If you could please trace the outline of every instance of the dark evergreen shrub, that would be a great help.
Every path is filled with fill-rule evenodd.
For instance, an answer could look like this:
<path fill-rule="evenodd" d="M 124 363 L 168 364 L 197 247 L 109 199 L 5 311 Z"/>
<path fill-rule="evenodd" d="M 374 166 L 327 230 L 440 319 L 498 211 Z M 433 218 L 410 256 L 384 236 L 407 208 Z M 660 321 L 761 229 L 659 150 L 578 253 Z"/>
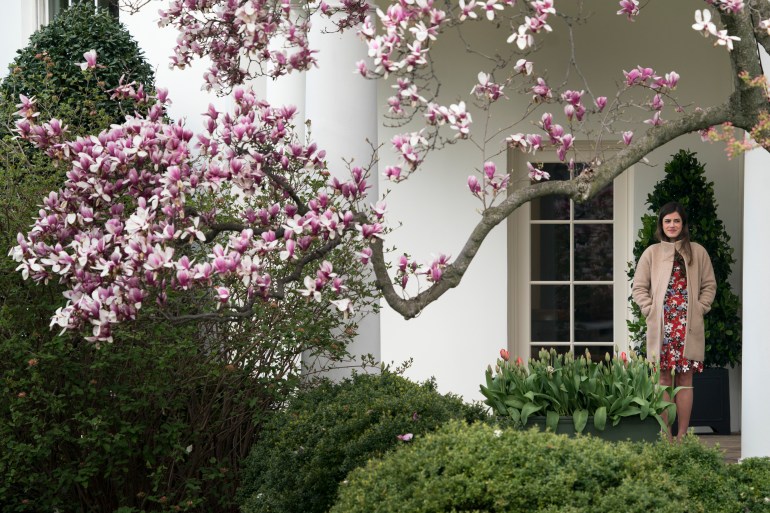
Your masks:
<path fill-rule="evenodd" d="M 451 422 L 435 432 L 352 471 L 340 487 L 337 501 L 330 511 L 334 513 L 428 513 L 451 512 L 520 513 L 583 513 L 606 512 L 642 513 L 687 513 L 767 511 L 763 509 L 746 509 L 750 502 L 742 497 L 743 485 L 739 485 L 733 473 L 742 474 L 739 464 L 728 469 L 717 450 L 702 446 L 695 437 L 687 437 L 682 444 L 655 443 L 607 442 L 591 437 L 573 438 L 530 430 L 497 429 L 489 425 Z"/>
<path fill-rule="evenodd" d="M 319 513 L 327 511 L 335 499 L 339 484 L 349 471 L 365 463 L 368 459 L 380 456 L 398 446 L 412 444 L 449 419 L 464 419 L 470 421 L 487 418 L 481 406 L 466 405 L 456 396 L 439 394 L 433 381 L 417 384 L 385 370 L 381 375 L 356 375 L 337 384 L 325 380 L 317 386 L 301 392 L 294 397 L 286 410 L 276 414 L 266 427 L 246 461 L 239 497 L 242 513 L 272 512 L 291 513 Z M 397 436 L 412 434 L 414 439 L 402 442 Z"/>
<path fill-rule="evenodd" d="M 18 51 L 17 58 L 9 65 L 9 73 L 0 86 L 0 109 L 3 125 L 0 134 L 6 135 L 14 120 L 12 116 L 20 94 L 37 99 L 41 119 L 55 117 L 63 121 L 74 135 L 97 133 L 111 124 L 122 122 L 126 114 L 133 114 L 139 107 L 131 100 L 117 101 L 110 98 L 110 91 L 120 84 L 121 76 L 126 83 L 135 81 L 147 88 L 153 88 L 154 78 L 152 68 L 146 61 L 136 42 L 122 24 L 105 10 L 95 9 L 92 2 L 82 2 L 62 11 L 50 24 L 42 27 L 30 37 L 29 45 Z M 98 57 L 96 69 L 84 71 L 76 64 L 84 61 L 83 53 L 96 49 Z"/>
<path fill-rule="evenodd" d="M 693 152 L 681 150 L 665 165 L 666 177 L 657 183 L 647 199 L 650 214 L 645 214 L 642 219 L 643 226 L 639 231 L 633 252 L 635 259 L 628 272 L 629 278 L 633 279 L 636 264 L 646 248 L 657 242 L 655 236 L 657 213 L 662 206 L 671 201 L 677 201 L 683 205 L 689 217 L 691 240 L 703 245 L 712 260 L 717 284 L 717 293 L 710 312 L 704 317 L 706 340 L 704 365 L 718 367 L 739 363 L 741 355 L 741 341 L 740 300 L 732 290 L 728 280 L 735 260 L 729 237 L 722 222 L 717 216 L 717 206 L 714 193 L 714 183 L 706 180 L 704 165 L 697 160 Z M 631 338 L 642 354 L 646 354 L 646 323 L 637 305 L 632 301 L 631 306 L 634 319 L 628 323 Z"/>

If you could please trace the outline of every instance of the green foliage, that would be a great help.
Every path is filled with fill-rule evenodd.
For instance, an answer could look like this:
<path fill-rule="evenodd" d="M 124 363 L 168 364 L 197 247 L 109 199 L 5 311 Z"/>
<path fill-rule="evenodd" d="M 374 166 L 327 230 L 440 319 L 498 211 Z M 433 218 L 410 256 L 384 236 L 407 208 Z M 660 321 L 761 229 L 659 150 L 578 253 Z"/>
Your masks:
<path fill-rule="evenodd" d="M 740 497 L 745 504 L 748 511 L 770 511 L 770 458 L 749 458 L 742 460 L 739 464 L 728 467 L 728 472 L 738 484 Z"/>
<path fill-rule="evenodd" d="M 481 391 L 496 414 L 502 417 L 509 417 L 516 427 L 525 427 L 531 415 L 544 416 L 548 428 L 555 432 L 560 416 L 572 416 L 576 433 L 583 432 L 590 416 L 596 429 L 603 432 L 608 421 L 615 427 L 624 417 L 638 417 L 643 420 L 650 416 L 657 419 L 661 427 L 666 428 L 661 414 L 668 412 L 670 420 L 674 418 L 675 405 L 664 398 L 664 393 L 673 398 L 680 388 L 666 387 L 659 384 L 659 373 L 654 370 L 652 365 L 639 356 L 626 359 L 606 357 L 605 361 L 593 361 L 589 353 L 577 358 L 570 352 L 559 355 L 554 348 L 549 351 L 542 350 L 537 359 L 531 357 L 526 364 L 497 360 L 497 371 L 494 375 L 490 366 L 486 372 L 486 386 L 481 385 Z"/>
<path fill-rule="evenodd" d="M 111 124 L 123 121 L 125 114 L 133 114 L 138 107 L 132 100 L 117 101 L 110 98 L 110 91 L 119 85 L 122 76 L 125 83 L 135 82 L 150 88 L 154 81 L 153 69 L 145 60 L 137 44 L 122 24 L 105 10 L 94 8 L 92 2 L 81 2 L 63 11 L 50 23 L 33 34 L 27 47 L 18 51 L 17 57 L 10 65 L 9 74 L 0 86 L 0 110 L 3 125 L 0 134 L 6 135 L 14 120 L 12 116 L 20 94 L 36 97 L 42 118 L 56 117 L 69 127 L 71 133 L 77 135 L 95 133 Z M 83 54 L 91 50 L 97 50 L 97 68 L 83 72 L 77 64 L 84 61 Z"/>
<path fill-rule="evenodd" d="M 650 211 L 655 213 L 643 215 L 642 224 L 634 248 L 635 263 L 629 265 L 628 277 L 633 279 L 635 266 L 645 249 L 656 242 L 655 236 L 657 213 L 662 206 L 671 201 L 677 201 L 683 205 L 689 218 L 691 240 L 700 243 L 710 255 L 717 283 L 717 293 L 710 312 L 704 317 L 706 340 L 704 362 L 706 366 L 721 367 L 739 363 L 741 355 L 741 341 L 740 300 L 732 291 L 728 280 L 735 262 L 729 236 L 717 214 L 717 206 L 714 193 L 714 183 L 706 180 L 704 165 L 697 160 L 693 152 L 681 150 L 665 165 L 666 177 L 655 186 L 647 201 Z M 646 354 L 646 323 L 637 305 L 631 301 L 633 319 L 628 324 L 631 337 L 641 354 Z"/>
<path fill-rule="evenodd" d="M 464 405 L 458 397 L 438 394 L 434 381 L 416 384 L 384 369 L 381 375 L 358 374 L 337 384 L 326 381 L 295 396 L 286 410 L 276 414 L 266 427 L 247 460 L 239 496 L 243 513 L 269 512 L 294 513 L 326 512 L 334 500 L 340 482 L 350 470 L 365 463 L 370 458 L 379 456 L 399 445 L 410 444 L 415 441 L 400 441 L 396 436 L 411 433 L 416 441 L 448 419 L 461 418 L 470 421 L 486 417 L 481 407 Z"/>
<path fill-rule="evenodd" d="M 599 511 L 686 513 L 705 513 L 714 511 L 747 512 L 768 511 L 743 497 L 744 486 L 736 476 L 744 473 L 741 464 L 728 468 L 717 451 L 702 446 L 695 437 L 687 437 L 682 444 L 609 443 L 592 437 L 573 438 L 530 430 L 499 429 L 483 424 L 466 425 L 452 421 L 434 433 L 351 472 L 340 489 L 338 499 L 331 513 L 433 513 L 453 511 L 497 513 L 591 513 Z"/>

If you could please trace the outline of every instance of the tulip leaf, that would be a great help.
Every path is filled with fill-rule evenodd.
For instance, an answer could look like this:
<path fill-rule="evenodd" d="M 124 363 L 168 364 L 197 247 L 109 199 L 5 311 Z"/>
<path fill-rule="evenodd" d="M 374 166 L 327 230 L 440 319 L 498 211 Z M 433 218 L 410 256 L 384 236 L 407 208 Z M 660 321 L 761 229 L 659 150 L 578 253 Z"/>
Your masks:
<path fill-rule="evenodd" d="M 506 406 L 513 407 L 519 409 L 521 409 L 524 405 L 524 401 L 518 398 L 514 397 L 508 397 L 504 402 Z"/>
<path fill-rule="evenodd" d="M 557 429 L 558 423 L 560 417 L 558 413 L 552 410 L 546 411 L 546 425 L 548 429 L 555 433 Z"/>
<path fill-rule="evenodd" d="M 535 405 L 534 403 L 528 403 L 523 406 L 521 413 L 521 421 L 523 425 L 526 425 L 528 417 L 532 414 L 542 409 L 542 406 Z"/>
<path fill-rule="evenodd" d="M 602 431 L 605 429 L 607 416 L 607 410 L 605 406 L 601 406 L 594 413 L 594 426 L 597 430 Z"/>
<path fill-rule="evenodd" d="M 575 429 L 576 433 L 582 433 L 587 423 L 588 417 L 588 411 L 583 409 L 577 409 L 573 414 L 573 422 Z"/>

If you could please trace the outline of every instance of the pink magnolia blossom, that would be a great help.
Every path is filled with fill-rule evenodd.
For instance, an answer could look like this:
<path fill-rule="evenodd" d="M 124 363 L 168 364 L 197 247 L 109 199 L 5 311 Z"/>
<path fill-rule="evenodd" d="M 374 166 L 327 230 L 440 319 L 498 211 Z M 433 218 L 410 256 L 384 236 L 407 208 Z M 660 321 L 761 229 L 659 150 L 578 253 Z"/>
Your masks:
<path fill-rule="evenodd" d="M 91 69 L 96 67 L 97 58 L 97 54 L 96 50 L 91 50 L 83 54 L 85 62 L 80 63 L 76 64 L 84 71 L 88 69 Z"/>
<path fill-rule="evenodd" d="M 633 18 L 639 14 L 639 4 L 638 0 L 621 0 L 619 3 L 621 9 L 617 11 L 617 15 L 626 15 L 629 21 L 634 21 Z"/>
<path fill-rule="evenodd" d="M 516 42 L 517 47 L 521 50 L 523 50 L 534 45 L 534 38 L 529 31 L 529 27 L 525 24 L 521 24 L 517 29 L 507 40 L 508 43 Z"/>
<path fill-rule="evenodd" d="M 531 180 L 536 181 L 546 180 L 550 179 L 550 174 L 547 172 L 540 169 L 536 167 L 531 163 L 527 161 L 527 166 L 529 170 L 528 176 Z"/>
<path fill-rule="evenodd" d="M 717 31 L 716 25 L 711 21 L 712 15 L 708 9 L 695 10 L 695 22 L 692 26 L 693 29 L 702 33 L 706 38 L 710 35 L 716 35 Z"/>
<path fill-rule="evenodd" d="M 600 113 L 605 107 L 607 102 L 607 98 L 603 96 L 596 98 L 595 103 L 596 107 Z"/>
<path fill-rule="evenodd" d="M 472 194 L 477 195 L 481 192 L 481 186 L 476 176 L 470 175 L 467 180 L 467 184 Z"/>
<path fill-rule="evenodd" d="M 536 81 L 536 85 L 531 88 L 533 95 L 533 100 L 538 101 L 546 101 L 552 97 L 552 92 L 550 88 L 542 77 L 538 77 Z"/>
<path fill-rule="evenodd" d="M 522 74 L 531 75 L 533 71 L 534 67 L 534 63 L 525 59 L 519 59 L 514 66 L 514 69 L 517 73 Z"/>

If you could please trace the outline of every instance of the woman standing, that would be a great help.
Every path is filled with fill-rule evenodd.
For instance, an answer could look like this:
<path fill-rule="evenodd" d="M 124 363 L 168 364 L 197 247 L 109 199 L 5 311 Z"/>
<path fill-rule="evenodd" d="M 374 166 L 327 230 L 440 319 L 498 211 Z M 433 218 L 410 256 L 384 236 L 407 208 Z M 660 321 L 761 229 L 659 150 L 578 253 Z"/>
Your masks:
<path fill-rule="evenodd" d="M 688 429 L 693 400 L 693 373 L 702 372 L 705 348 L 705 341 L 703 316 L 709 311 L 716 292 L 716 282 L 710 258 L 705 249 L 697 243 L 690 241 L 687 217 L 683 207 L 677 201 L 663 205 L 658 215 L 656 236 L 660 242 L 647 248 L 640 258 L 635 272 L 632 290 L 632 296 L 644 315 L 647 325 L 647 359 L 654 362 L 659 361 L 661 372 L 660 384 L 688 387 L 679 391 L 674 399 L 677 408 L 678 440 L 682 438 Z"/>

